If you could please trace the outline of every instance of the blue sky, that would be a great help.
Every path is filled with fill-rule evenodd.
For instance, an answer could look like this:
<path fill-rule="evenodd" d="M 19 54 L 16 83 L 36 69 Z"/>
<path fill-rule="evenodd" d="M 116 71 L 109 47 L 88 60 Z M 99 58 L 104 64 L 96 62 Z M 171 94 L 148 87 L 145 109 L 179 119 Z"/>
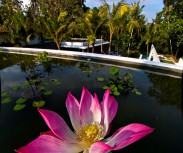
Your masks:
<path fill-rule="evenodd" d="M 163 0 L 141 0 L 143 5 L 145 5 L 144 9 L 143 10 L 143 15 L 144 13 L 146 17 L 149 22 L 153 21 L 150 19 L 154 19 L 156 17 L 156 13 L 161 11 L 163 7 Z M 101 0 L 86 0 L 86 1 L 85 5 L 91 8 L 101 6 L 99 5 L 103 5 L 102 4 Z M 108 2 L 106 3 L 112 4 L 114 1 L 114 3 L 118 3 L 120 1 L 118 0 L 105 0 Z M 125 0 L 128 2 L 131 4 L 131 3 L 139 1 L 140 0 Z M 27 3 L 30 1 L 28 0 L 22 0 L 26 3 Z"/>
<path fill-rule="evenodd" d="M 154 19 L 156 17 L 156 13 L 161 11 L 164 6 L 163 4 L 163 0 L 140 0 L 142 1 L 141 4 L 145 6 L 143 10 L 143 15 L 144 13 L 149 22 L 151 22 L 153 18 Z M 91 7 L 91 8 L 96 6 L 97 7 L 101 5 L 102 5 L 102 4 L 101 0 L 86 0 L 86 3 L 85 4 L 90 7 Z M 108 4 L 117 3 L 120 1 L 118 0 L 106 0 Z M 126 0 L 126 2 L 128 2 L 130 4 L 134 2 L 140 1 L 138 0 Z"/>

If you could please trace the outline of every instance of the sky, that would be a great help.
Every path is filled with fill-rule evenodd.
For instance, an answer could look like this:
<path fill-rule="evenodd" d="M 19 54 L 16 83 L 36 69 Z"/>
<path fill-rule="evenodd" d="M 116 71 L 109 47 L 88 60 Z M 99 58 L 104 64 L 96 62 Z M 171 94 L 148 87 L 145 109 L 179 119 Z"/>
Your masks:
<path fill-rule="evenodd" d="M 143 12 L 142 12 L 146 17 L 148 21 L 148 22 L 152 22 L 152 18 L 153 20 L 156 16 L 156 13 L 161 11 L 164 6 L 163 4 L 163 0 L 141 0 L 142 2 L 140 3 L 146 7 L 143 8 Z M 100 0 L 86 0 L 85 5 L 91 8 L 100 6 L 101 4 L 102 6 L 102 1 Z M 107 3 L 111 5 L 114 3 L 115 3 L 115 4 L 119 2 L 119 0 L 106 0 Z M 127 2 L 131 4 L 131 3 L 139 1 L 140 0 L 126 0 Z M 25 4 L 28 4 L 29 2 L 29 0 L 23 0 Z"/>

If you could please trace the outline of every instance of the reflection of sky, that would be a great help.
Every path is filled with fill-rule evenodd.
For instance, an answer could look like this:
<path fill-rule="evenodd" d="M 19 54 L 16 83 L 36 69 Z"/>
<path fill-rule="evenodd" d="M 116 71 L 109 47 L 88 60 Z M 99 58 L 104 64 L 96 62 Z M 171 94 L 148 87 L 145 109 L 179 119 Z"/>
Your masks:
<path fill-rule="evenodd" d="M 169 105 L 159 102 L 157 98 L 149 95 L 148 92 L 149 88 L 157 83 L 157 81 L 163 78 L 164 84 L 167 83 L 169 84 L 168 88 L 174 88 L 176 93 L 177 84 L 181 84 L 178 80 L 174 87 L 170 86 L 170 81 L 166 79 L 166 77 L 155 75 L 155 81 L 150 81 L 149 75 L 140 70 L 130 70 L 126 68 L 120 68 L 120 75 L 128 72 L 132 73 L 134 77 L 134 81 L 138 89 L 142 92 L 142 96 L 131 94 L 124 96 L 114 97 L 117 99 L 119 106 L 117 114 L 113 122 L 112 127 L 113 132 L 122 126 L 136 122 L 148 125 L 156 129 L 154 132 L 138 144 L 130 146 L 131 152 L 147 152 L 160 153 L 164 152 L 168 153 L 179 152 L 183 152 L 182 144 L 183 138 L 183 119 L 181 115 L 181 110 L 174 104 Z M 98 76 L 107 79 L 111 76 L 107 66 L 102 67 L 102 70 L 98 72 L 95 66 L 89 64 L 89 68 L 93 69 L 93 73 L 82 72 L 79 68 L 81 66 L 80 62 L 67 65 L 63 61 L 61 66 L 55 66 L 49 74 L 41 79 L 45 82 L 53 78 L 58 80 L 61 82 L 61 86 L 48 85 L 49 90 L 53 90 L 53 95 L 45 97 L 46 105 L 44 108 L 58 112 L 70 124 L 65 105 L 66 96 L 70 90 L 78 100 L 80 99 L 82 87 L 84 86 L 90 90 L 92 94 L 97 93 L 101 102 L 104 91 L 101 87 L 103 86 L 103 83 L 97 81 Z M 29 138 L 31 140 L 36 137 L 38 133 L 45 130 L 38 128 L 42 126 L 43 122 L 35 109 L 31 105 L 27 105 L 23 111 L 17 112 L 12 111 L 13 103 L 8 104 L 2 104 L 2 111 L 0 117 L 0 128 L 1 126 L 0 135 L 0 144 L 4 148 L 0 148 L 0 152 L 9 152 L 6 150 L 13 150 L 15 145 L 21 146 L 26 143 L 22 140 Z M 18 84 L 20 85 L 24 82 L 26 74 L 16 65 L 15 65 L 1 71 L 1 79 L 2 87 L 10 88 Z M 11 142 L 11 146 L 6 145 L 6 138 Z M 41 73 L 44 69 L 39 66 Z M 6 108 L 10 106 L 9 113 Z M 159 87 L 154 86 L 155 90 Z M 43 127 L 47 128 L 45 124 Z"/>
<path fill-rule="evenodd" d="M 1 88 L 4 90 L 6 90 L 15 86 L 20 85 L 18 86 L 23 85 L 21 84 L 25 82 L 25 77 L 23 73 L 21 71 L 20 67 L 16 65 L 14 66 L 12 66 L 2 70 L 1 73 Z"/>

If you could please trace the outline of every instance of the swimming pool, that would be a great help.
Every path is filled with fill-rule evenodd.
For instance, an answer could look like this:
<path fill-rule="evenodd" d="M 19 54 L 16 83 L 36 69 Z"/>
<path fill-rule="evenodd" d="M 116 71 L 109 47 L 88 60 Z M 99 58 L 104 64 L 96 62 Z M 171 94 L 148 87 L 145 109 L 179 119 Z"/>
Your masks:
<path fill-rule="evenodd" d="M 0 152 L 5 153 L 12 153 L 17 148 L 26 144 L 36 138 L 41 132 L 49 129 L 47 127 L 34 106 L 33 103 L 40 100 L 45 101 L 43 108 L 49 109 L 54 111 L 61 115 L 71 127 L 71 126 L 65 105 L 66 96 L 70 90 L 79 100 L 83 86 L 90 90 L 93 94 L 95 91 L 101 101 L 104 91 L 102 88 L 106 82 L 99 82 L 97 78 L 103 78 L 108 81 L 111 76 L 109 71 L 112 66 L 88 61 L 69 60 L 59 59 L 53 59 L 46 64 L 41 65 L 32 60 L 36 58 L 32 56 L 0 53 L 1 93 L 0 126 Z M 123 93 L 115 97 L 119 104 L 118 113 L 112 124 L 111 133 L 115 131 L 120 127 L 132 123 L 141 123 L 155 128 L 154 132 L 141 140 L 123 149 L 115 152 L 134 153 L 168 153 L 183 152 L 183 148 L 182 144 L 183 140 L 183 114 L 182 91 L 182 79 L 150 73 L 140 70 L 129 69 L 124 67 L 119 68 L 119 75 L 122 76 L 126 73 L 129 73 L 133 75 L 133 82 L 142 95 L 138 95 L 133 93 Z M 15 108 L 17 100 L 22 97 L 26 98 L 24 109 L 18 111 Z M 9 98 L 9 101 L 4 101 L 5 98 Z"/>

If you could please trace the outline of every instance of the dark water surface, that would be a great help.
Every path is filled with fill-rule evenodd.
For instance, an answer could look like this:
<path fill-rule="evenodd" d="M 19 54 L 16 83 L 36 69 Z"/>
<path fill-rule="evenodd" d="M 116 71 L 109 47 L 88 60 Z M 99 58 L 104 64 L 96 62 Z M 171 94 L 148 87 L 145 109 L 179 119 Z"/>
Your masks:
<path fill-rule="evenodd" d="M 83 86 L 90 90 L 93 94 L 95 91 L 101 101 L 104 91 L 102 88 L 103 83 L 97 81 L 98 76 L 106 79 L 110 77 L 109 70 L 110 66 L 99 65 L 86 62 L 52 59 L 51 63 L 39 65 L 32 61 L 35 57 L 9 54 L 0 54 L 1 95 L 1 101 L 6 97 L 11 97 L 12 101 L 7 103 L 1 102 L 0 109 L 0 153 L 13 153 L 15 149 L 21 147 L 39 136 L 40 132 L 47 131 L 48 128 L 41 117 L 38 113 L 36 108 L 32 106 L 33 101 L 38 100 L 44 100 L 45 104 L 44 108 L 57 112 L 64 118 L 69 125 L 71 126 L 65 105 L 65 101 L 68 93 L 70 90 L 76 98 L 80 99 L 81 91 Z M 113 122 L 110 135 L 116 130 L 122 126 L 132 123 L 141 123 L 155 128 L 155 131 L 141 140 L 119 151 L 115 151 L 113 152 L 130 153 L 183 153 L 183 113 L 182 90 L 182 81 L 181 79 L 149 73 L 139 70 L 132 70 L 121 68 L 120 73 L 121 75 L 127 72 L 131 73 L 134 77 L 133 80 L 139 90 L 142 94 L 141 96 L 131 93 L 115 97 L 119 104 L 118 112 Z M 27 97 L 28 99 L 25 103 L 25 108 L 19 111 L 12 110 L 16 104 L 16 100 L 21 97 Z M 45 95 L 39 90 L 42 85 L 43 90 L 51 91 L 51 94 Z M 33 77 L 34 82 L 29 83 Z M 8 95 L 3 95 L 6 91 Z"/>

